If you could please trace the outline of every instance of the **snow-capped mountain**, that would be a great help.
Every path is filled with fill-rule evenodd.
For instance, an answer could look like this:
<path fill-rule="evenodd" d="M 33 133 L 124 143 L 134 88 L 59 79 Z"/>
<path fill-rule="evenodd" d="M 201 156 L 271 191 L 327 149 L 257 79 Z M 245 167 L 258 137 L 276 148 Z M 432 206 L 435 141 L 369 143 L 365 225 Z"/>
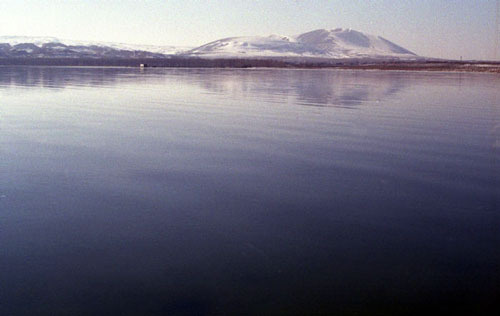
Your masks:
<path fill-rule="evenodd" d="M 136 58 L 160 58 L 169 55 L 177 54 L 189 48 L 170 46 L 140 45 L 106 42 L 65 40 L 52 37 L 5 36 L 0 36 L 0 57 L 113 57 Z"/>
<path fill-rule="evenodd" d="M 82 58 L 86 57 L 95 58 L 162 58 L 174 56 L 185 57 L 228 58 L 257 58 L 298 57 L 335 58 L 393 58 L 412 59 L 418 57 L 414 53 L 381 37 L 367 34 L 350 29 L 337 28 L 332 30 L 321 29 L 294 36 L 286 36 L 274 35 L 266 36 L 234 37 L 217 40 L 193 49 L 183 47 L 142 45 L 102 42 L 63 40 L 51 37 L 0 36 L 0 57 L 65 57 Z"/>
<path fill-rule="evenodd" d="M 350 29 L 337 28 L 332 30 L 321 29 L 301 34 L 294 37 L 274 35 L 269 36 L 237 37 L 226 38 L 209 43 L 186 52 L 188 55 L 211 57 L 263 57 L 270 56 L 338 58 L 377 57 L 391 57 L 408 58 L 417 57 L 414 53 L 391 42 L 383 37 L 366 34 Z"/>

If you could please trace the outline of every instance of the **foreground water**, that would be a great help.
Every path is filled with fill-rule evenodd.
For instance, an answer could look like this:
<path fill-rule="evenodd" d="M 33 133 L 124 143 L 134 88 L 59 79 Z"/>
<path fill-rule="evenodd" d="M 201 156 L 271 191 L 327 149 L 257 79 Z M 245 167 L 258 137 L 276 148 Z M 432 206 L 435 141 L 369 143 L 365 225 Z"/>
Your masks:
<path fill-rule="evenodd" d="M 2 67 L 0 73 L 0 315 L 166 315 L 261 314 L 402 314 L 429 311 L 482 313 L 497 306 L 500 293 L 500 218 L 499 213 L 500 76 L 453 73 L 370 72 L 318 70 L 224 70 Z"/>

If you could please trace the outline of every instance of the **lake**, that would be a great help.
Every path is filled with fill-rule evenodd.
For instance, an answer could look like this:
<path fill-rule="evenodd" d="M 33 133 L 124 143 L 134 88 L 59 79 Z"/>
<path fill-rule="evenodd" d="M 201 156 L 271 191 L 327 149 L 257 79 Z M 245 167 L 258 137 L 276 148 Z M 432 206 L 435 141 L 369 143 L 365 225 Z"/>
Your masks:
<path fill-rule="evenodd" d="M 302 315 L 335 314 L 358 315 L 418 314 L 428 312 L 481 314 L 499 307 L 500 287 L 500 76 L 492 74 L 329 70 L 243 69 L 172 69 L 28 67 L 0 67 L 0 315 Z"/>

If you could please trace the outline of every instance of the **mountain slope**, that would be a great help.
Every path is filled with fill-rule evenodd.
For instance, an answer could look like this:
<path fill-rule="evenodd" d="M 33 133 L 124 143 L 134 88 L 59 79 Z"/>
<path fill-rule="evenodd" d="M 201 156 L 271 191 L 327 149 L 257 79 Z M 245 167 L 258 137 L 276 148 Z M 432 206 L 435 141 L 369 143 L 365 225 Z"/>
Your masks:
<path fill-rule="evenodd" d="M 170 46 L 137 45 L 117 43 L 64 40 L 52 37 L 0 36 L 0 57 L 63 58 L 165 58 L 171 56 L 190 57 L 225 58 L 265 58 L 290 57 L 345 58 L 389 58 L 414 59 L 418 57 L 414 53 L 391 42 L 381 37 L 362 33 L 354 30 L 337 28 L 332 30 L 320 29 L 294 36 L 281 36 L 277 35 L 263 36 L 233 37 L 217 40 L 193 49 Z"/>
<path fill-rule="evenodd" d="M 188 51 L 184 54 L 196 56 L 216 57 L 220 56 L 229 57 L 261 57 L 272 56 L 305 57 L 346 58 L 368 57 L 372 58 L 381 57 L 390 57 L 409 58 L 416 57 L 416 54 L 393 43 L 381 37 L 362 33 L 354 30 L 337 28 L 339 29 L 329 30 L 321 29 L 309 32 L 292 37 L 273 35 L 265 37 L 261 36 L 247 37 L 234 37 L 218 40 L 204 45 Z"/>
<path fill-rule="evenodd" d="M 182 48 L 171 46 L 138 45 L 118 43 L 87 41 L 79 41 L 59 39 L 54 37 L 39 37 L 17 36 L 0 36 L 0 57 L 72 57 L 76 58 L 81 57 L 98 57 L 139 58 L 161 58 L 167 55 L 176 54 L 188 48 Z"/>

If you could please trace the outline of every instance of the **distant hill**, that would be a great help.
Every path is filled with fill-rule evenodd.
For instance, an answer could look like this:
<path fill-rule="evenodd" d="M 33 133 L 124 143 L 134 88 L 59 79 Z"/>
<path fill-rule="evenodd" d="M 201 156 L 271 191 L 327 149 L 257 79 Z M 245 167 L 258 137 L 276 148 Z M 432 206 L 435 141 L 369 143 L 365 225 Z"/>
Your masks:
<path fill-rule="evenodd" d="M 158 46 L 134 45 L 115 43 L 62 40 L 52 37 L 37 37 L 15 36 L 0 36 L 0 57 L 12 57 L 66 58 L 163 58 L 167 56 L 178 52 L 175 47 L 167 46 Z"/>
<path fill-rule="evenodd" d="M 0 58 L 20 58 L 24 57 L 37 58 L 161 58 L 184 57 L 219 58 L 266 58 L 293 57 L 342 59 L 363 58 L 378 59 L 382 58 L 413 59 L 419 57 L 412 52 L 379 36 L 370 35 L 350 29 L 343 29 L 339 28 L 331 30 L 320 29 L 295 36 L 283 36 L 279 35 L 225 38 L 194 48 L 167 46 L 137 45 L 117 43 L 65 40 L 49 37 L 0 36 Z"/>
<path fill-rule="evenodd" d="M 302 34 L 293 37 L 274 35 L 269 36 L 237 37 L 226 38 L 212 42 L 185 52 L 188 55 L 211 57 L 305 57 L 332 58 L 416 58 L 416 54 L 381 37 L 362 33 L 354 30 L 337 28 L 333 30 L 320 29 Z"/>

